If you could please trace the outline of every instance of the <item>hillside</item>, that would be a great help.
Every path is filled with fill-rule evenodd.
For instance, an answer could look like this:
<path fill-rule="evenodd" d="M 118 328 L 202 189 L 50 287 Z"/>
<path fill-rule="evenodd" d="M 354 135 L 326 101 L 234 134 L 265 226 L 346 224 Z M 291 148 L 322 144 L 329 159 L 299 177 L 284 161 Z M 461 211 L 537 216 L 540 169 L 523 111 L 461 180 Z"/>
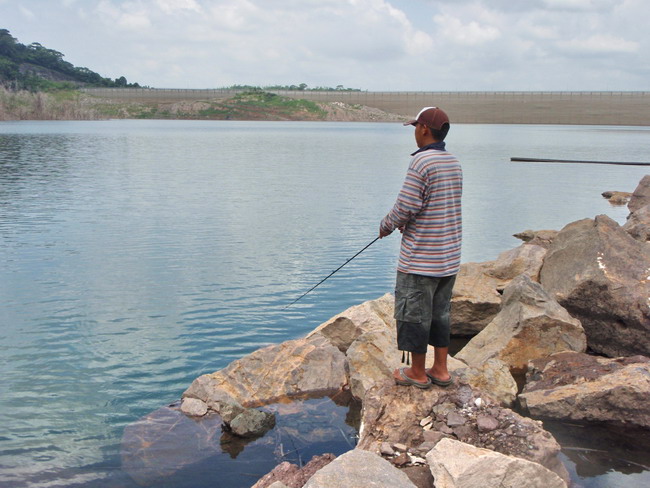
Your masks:
<path fill-rule="evenodd" d="M 125 77 L 119 77 L 114 80 L 103 77 L 99 74 L 85 67 L 76 67 L 63 59 L 64 55 L 56 50 L 45 47 L 35 42 L 28 45 L 21 44 L 7 29 L 0 29 L 0 85 L 12 90 L 23 90 L 36 91 L 84 86 L 107 87 L 139 87 L 138 83 L 128 83 Z"/>

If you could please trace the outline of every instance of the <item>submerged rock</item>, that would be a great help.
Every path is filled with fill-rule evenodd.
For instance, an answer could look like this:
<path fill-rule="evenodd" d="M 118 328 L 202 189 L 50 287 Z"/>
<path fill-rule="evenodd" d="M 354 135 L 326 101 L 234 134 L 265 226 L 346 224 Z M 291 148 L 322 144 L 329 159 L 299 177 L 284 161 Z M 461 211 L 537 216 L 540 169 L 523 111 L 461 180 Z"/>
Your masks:
<path fill-rule="evenodd" d="M 527 382 L 519 398 L 522 408 L 534 417 L 567 420 L 593 421 L 620 425 L 624 424 L 650 428 L 650 406 L 648 402 L 650 395 L 650 358 L 639 356 L 611 359 L 572 352 L 566 352 L 539 359 L 530 362 L 527 377 Z"/>
<path fill-rule="evenodd" d="M 449 439 L 442 439 L 426 456 L 435 481 L 436 488 L 492 488 L 513 487 L 540 488 L 566 488 L 567 484 L 555 473 L 536 463 L 516 457 L 506 455 L 487 449 L 478 448 L 468 444 Z"/>
<path fill-rule="evenodd" d="M 481 333 L 475 336 L 455 357 L 472 366 L 479 367 L 490 359 L 495 358 L 505 362 L 513 373 L 525 373 L 529 359 L 544 357 L 555 352 L 567 350 L 585 351 L 586 347 L 585 333 L 578 320 L 574 319 L 539 285 L 525 275 L 521 275 L 504 290 L 502 310 Z"/>

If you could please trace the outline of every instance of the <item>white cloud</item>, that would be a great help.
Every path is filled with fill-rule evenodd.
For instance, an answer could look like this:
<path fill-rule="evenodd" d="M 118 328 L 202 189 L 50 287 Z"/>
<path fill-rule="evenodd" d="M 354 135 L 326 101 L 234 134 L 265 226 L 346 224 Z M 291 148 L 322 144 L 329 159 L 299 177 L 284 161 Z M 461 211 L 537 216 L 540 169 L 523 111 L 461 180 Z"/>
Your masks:
<path fill-rule="evenodd" d="M 21 43 L 39 42 L 66 55 L 66 60 L 113 78 L 123 75 L 129 80 L 152 86 L 179 87 L 216 87 L 235 83 L 264 84 L 295 84 L 304 82 L 311 86 L 346 86 L 373 90 L 448 90 L 587 89 L 647 89 L 647 68 L 650 63 L 650 36 L 644 20 L 650 13 L 650 2 L 639 0 L 428 0 L 58 0 L 58 8 L 42 9 L 42 0 L 0 1 L 0 15 L 4 25 Z M 606 66 L 611 74 L 605 87 L 602 76 L 593 76 Z M 34 16 L 27 22 L 27 10 Z"/>
<path fill-rule="evenodd" d="M 177 12 L 188 11 L 201 12 L 201 8 L 199 4 L 194 0 L 157 0 L 155 2 L 162 11 L 167 14 L 173 14 Z"/>
<path fill-rule="evenodd" d="M 35 14 L 29 9 L 22 5 L 18 8 L 20 8 L 20 10 L 25 17 L 29 19 L 33 19 L 35 16 Z"/>
<path fill-rule="evenodd" d="M 108 0 L 101 0 L 97 7 L 97 11 L 104 21 L 112 25 L 116 25 L 121 28 L 129 30 L 136 30 L 149 28 L 151 25 L 149 14 L 150 10 L 143 4 L 134 2 L 126 2 L 116 5 Z"/>
<path fill-rule="evenodd" d="M 448 14 L 434 16 L 434 21 L 438 26 L 442 35 L 445 39 L 449 39 L 457 43 L 469 46 L 479 45 L 496 39 L 500 37 L 500 30 L 494 26 L 481 24 L 479 21 L 475 20 L 464 22 L 460 19 Z"/>
<path fill-rule="evenodd" d="M 599 54 L 622 53 L 633 53 L 638 51 L 639 45 L 637 42 L 625 40 L 625 39 L 608 35 L 594 35 L 586 38 L 576 39 L 571 39 L 558 42 L 559 46 L 569 52 L 581 54 Z"/>

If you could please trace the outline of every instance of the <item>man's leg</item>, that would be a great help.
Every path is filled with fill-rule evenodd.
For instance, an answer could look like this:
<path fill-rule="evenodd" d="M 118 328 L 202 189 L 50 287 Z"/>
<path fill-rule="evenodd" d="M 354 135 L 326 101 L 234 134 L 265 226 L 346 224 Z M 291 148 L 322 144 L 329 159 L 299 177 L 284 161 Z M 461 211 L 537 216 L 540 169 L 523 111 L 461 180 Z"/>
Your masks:
<path fill-rule="evenodd" d="M 426 372 L 432 377 L 443 382 L 449 381 L 451 377 L 448 371 L 447 362 L 448 353 L 450 338 L 450 311 L 452 292 L 456 277 L 452 276 L 448 277 L 440 278 L 438 287 L 436 288 L 433 299 L 433 309 L 432 320 L 429 339 L 429 344 L 434 345 L 434 361 L 433 366 Z"/>
<path fill-rule="evenodd" d="M 447 365 L 448 347 L 434 347 L 434 365 L 426 372 L 431 376 L 442 381 L 448 381 L 451 377 L 448 371 Z"/>
<path fill-rule="evenodd" d="M 411 368 L 404 368 L 404 373 L 410 378 L 417 381 L 423 383 L 427 383 L 428 379 L 426 372 L 426 368 L 425 364 L 426 360 L 426 353 L 422 354 L 415 353 L 411 353 Z M 400 375 L 399 369 L 395 369 L 393 373 L 394 378 L 399 380 L 402 379 Z"/>

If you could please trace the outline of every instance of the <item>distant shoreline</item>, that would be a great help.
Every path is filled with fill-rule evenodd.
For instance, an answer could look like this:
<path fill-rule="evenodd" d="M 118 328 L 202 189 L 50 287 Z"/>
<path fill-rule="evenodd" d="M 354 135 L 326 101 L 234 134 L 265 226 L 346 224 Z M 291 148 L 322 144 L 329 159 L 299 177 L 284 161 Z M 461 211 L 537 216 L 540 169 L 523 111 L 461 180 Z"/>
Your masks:
<path fill-rule="evenodd" d="M 452 123 L 497 124 L 592 125 L 613 126 L 650 126 L 650 92 L 385 92 L 288 90 L 276 91 L 251 91 L 228 89 L 205 90 L 122 88 L 92 88 L 63 92 L 12 92 L 0 87 L 0 120 L 87 120 L 112 119 L 223 120 L 399 122 L 407 120 L 425 106 L 441 106 L 450 116 Z"/>
<path fill-rule="evenodd" d="M 341 103 L 349 107 L 367 107 L 400 117 L 411 117 L 425 106 L 439 106 L 445 109 L 453 122 L 460 123 L 606 125 L 650 126 L 650 92 L 448 92 L 394 92 L 286 90 L 270 92 L 286 98 L 302 99 L 324 104 Z M 223 100 L 234 96 L 242 91 L 227 89 L 108 89 L 94 88 L 83 90 L 89 95 L 115 101 L 129 101 L 143 103 L 160 103 L 187 102 L 205 100 Z"/>

